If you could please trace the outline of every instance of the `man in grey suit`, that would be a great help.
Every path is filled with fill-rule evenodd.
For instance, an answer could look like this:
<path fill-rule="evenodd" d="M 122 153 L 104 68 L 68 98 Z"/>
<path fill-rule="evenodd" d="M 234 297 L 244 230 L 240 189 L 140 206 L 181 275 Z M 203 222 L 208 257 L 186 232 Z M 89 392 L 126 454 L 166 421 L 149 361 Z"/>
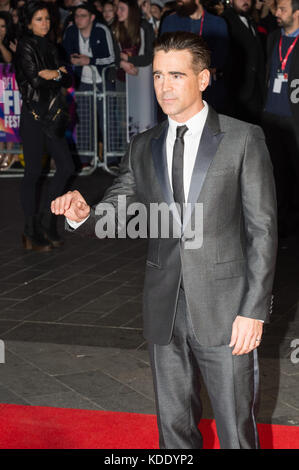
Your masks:
<path fill-rule="evenodd" d="M 202 448 L 202 437 L 198 429 L 201 412 L 199 374 L 203 378 L 214 412 L 221 448 L 259 448 L 259 441 L 256 426 L 256 399 L 258 388 L 257 348 L 261 341 L 263 325 L 271 309 L 271 295 L 275 266 L 277 238 L 276 233 L 276 205 L 272 169 L 263 134 L 259 127 L 218 114 L 202 100 L 202 93 L 209 84 L 209 53 L 202 38 L 191 33 L 165 33 L 158 39 L 154 50 L 153 71 L 155 89 L 158 101 L 168 118 L 165 122 L 133 138 L 121 165 L 119 174 L 101 202 L 110 203 L 117 209 L 118 195 L 126 196 L 127 204 L 137 200 L 148 209 L 152 203 L 178 204 L 169 211 L 173 229 L 172 236 L 165 238 L 159 233 L 157 238 L 149 239 L 144 291 L 144 335 L 148 342 L 155 390 L 158 424 L 161 448 L 175 449 Z M 91 209 L 78 191 L 72 191 L 52 202 L 52 211 L 56 214 L 65 214 L 70 225 L 83 235 L 93 233 L 100 219 L 97 208 Z M 203 206 L 203 238 L 201 246 L 191 245 L 188 228 L 194 221 L 195 209 L 201 202 Z M 194 210 L 180 213 L 180 208 L 186 207 L 186 201 Z"/>

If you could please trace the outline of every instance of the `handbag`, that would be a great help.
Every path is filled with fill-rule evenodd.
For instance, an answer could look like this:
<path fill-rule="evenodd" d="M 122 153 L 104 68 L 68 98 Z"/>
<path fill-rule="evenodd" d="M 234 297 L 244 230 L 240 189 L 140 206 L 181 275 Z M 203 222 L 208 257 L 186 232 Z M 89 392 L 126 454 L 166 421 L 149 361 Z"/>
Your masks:
<path fill-rule="evenodd" d="M 35 120 L 40 120 L 42 128 L 46 135 L 51 138 L 58 137 L 63 137 L 70 121 L 70 116 L 65 98 L 60 91 L 56 96 L 54 96 L 50 102 L 47 110 L 42 115 L 38 114 L 35 110 L 31 109 L 31 113 Z"/>

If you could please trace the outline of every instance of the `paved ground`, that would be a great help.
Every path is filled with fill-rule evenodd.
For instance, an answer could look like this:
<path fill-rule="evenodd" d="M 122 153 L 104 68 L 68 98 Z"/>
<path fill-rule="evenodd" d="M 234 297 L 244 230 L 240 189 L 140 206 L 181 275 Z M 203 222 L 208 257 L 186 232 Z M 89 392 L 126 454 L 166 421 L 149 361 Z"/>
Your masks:
<path fill-rule="evenodd" d="M 24 251 L 21 245 L 23 221 L 18 198 L 20 179 L 0 179 L 0 184 L 1 207 L 0 212 L 0 281 L 0 337 L 5 343 L 5 363 L 0 365 L 0 403 L 7 403 L 149 413 L 155 413 L 152 384 L 146 345 L 142 335 L 141 309 L 144 266 L 147 242 L 143 240 L 108 240 L 84 239 L 65 233 L 65 247 L 45 254 Z M 298 239 L 293 238 L 288 241 L 287 248 L 280 248 L 278 259 L 274 293 L 275 299 L 272 321 L 266 328 L 263 341 L 259 349 L 261 369 L 261 390 L 259 422 L 299 425 L 299 355 L 291 345 L 296 338 L 299 348 L 299 309 L 298 305 L 299 265 L 299 252 Z M 77 177 L 73 183 L 73 187 L 79 188 L 91 204 L 97 201 L 107 186 L 111 184 L 112 178 L 98 170 L 93 176 Z M 203 388 L 204 417 L 213 417 L 206 393 Z"/>

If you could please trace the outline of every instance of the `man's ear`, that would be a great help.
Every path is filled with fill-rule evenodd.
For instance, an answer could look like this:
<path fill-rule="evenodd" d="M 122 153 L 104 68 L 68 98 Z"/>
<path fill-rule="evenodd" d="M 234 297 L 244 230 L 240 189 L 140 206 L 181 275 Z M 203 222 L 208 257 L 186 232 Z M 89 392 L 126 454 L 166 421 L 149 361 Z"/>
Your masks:
<path fill-rule="evenodd" d="M 204 69 L 199 73 L 198 78 L 199 88 L 201 92 L 206 91 L 204 90 L 208 87 L 210 80 L 210 72 L 208 69 Z"/>
<path fill-rule="evenodd" d="M 96 15 L 94 14 L 93 15 L 92 13 L 91 18 L 93 22 L 96 18 Z"/>

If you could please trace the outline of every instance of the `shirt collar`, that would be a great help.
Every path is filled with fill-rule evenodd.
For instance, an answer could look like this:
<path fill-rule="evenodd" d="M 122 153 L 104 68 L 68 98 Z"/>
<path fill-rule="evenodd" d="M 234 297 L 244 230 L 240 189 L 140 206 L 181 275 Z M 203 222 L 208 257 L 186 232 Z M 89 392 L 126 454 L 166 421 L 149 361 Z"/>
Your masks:
<path fill-rule="evenodd" d="M 183 123 L 179 123 L 175 121 L 168 116 L 169 126 L 169 132 L 172 138 L 176 139 L 176 128 L 179 126 L 185 125 L 189 128 L 185 135 L 195 136 L 201 133 L 203 128 L 205 124 L 208 113 L 208 106 L 207 102 L 203 101 L 204 105 L 203 109 L 187 121 Z"/>
<path fill-rule="evenodd" d="M 299 28 L 292 33 L 287 35 L 285 32 L 284 28 L 282 28 L 281 31 L 283 36 L 290 37 L 297 37 L 299 34 Z"/>

